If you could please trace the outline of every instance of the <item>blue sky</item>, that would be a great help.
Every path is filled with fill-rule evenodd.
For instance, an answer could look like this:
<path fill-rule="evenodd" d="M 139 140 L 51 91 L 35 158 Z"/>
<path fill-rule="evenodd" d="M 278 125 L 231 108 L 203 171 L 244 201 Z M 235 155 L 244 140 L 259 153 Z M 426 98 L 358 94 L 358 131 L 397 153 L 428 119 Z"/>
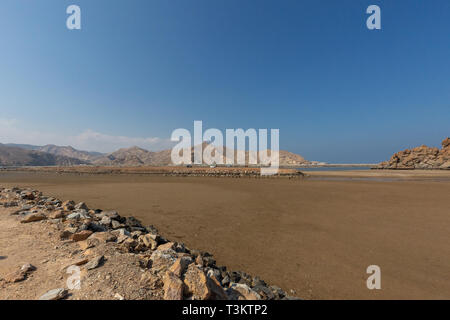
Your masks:
<path fill-rule="evenodd" d="M 240 0 L 107 0 L 45 0 L 39 1 L 1 0 L 0 9 L 0 143 L 69 144 L 79 148 L 103 151 L 136 144 L 149 149 L 164 149 L 172 131 L 177 128 L 193 129 L 193 120 L 203 120 L 204 128 L 280 128 L 280 148 L 298 153 L 311 160 L 334 162 L 377 162 L 389 158 L 394 151 L 423 144 L 437 147 L 443 138 L 450 135 L 450 0 L 369 1 L 361 0 L 256 1 Z M 82 12 L 82 30 L 66 29 L 66 7 L 72 4 L 80 5 Z M 366 8 L 372 4 L 381 6 L 382 30 L 366 29 Z"/>

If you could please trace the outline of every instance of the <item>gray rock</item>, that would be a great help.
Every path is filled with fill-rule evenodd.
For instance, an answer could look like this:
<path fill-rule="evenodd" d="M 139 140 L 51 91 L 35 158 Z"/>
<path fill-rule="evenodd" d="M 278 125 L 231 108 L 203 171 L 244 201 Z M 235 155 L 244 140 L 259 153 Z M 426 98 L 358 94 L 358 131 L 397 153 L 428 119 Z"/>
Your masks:
<path fill-rule="evenodd" d="M 225 275 L 225 276 L 222 280 L 221 282 L 222 286 L 227 287 L 230 283 L 230 279 L 228 275 Z"/>
<path fill-rule="evenodd" d="M 108 217 L 112 219 L 116 219 L 120 218 L 119 213 L 118 215 L 117 211 L 112 210 L 110 211 L 105 211 L 101 212 L 101 215 L 104 216 Z"/>
<path fill-rule="evenodd" d="M 72 219 L 70 220 L 74 219 L 76 220 L 80 219 L 80 214 L 78 212 L 74 212 L 66 216 L 66 219 Z"/>
<path fill-rule="evenodd" d="M 221 279 L 221 274 L 219 270 L 210 268 L 207 272 L 207 276 L 211 278 L 216 278 L 219 282 Z"/>
<path fill-rule="evenodd" d="M 130 237 L 131 235 L 131 233 L 125 229 L 123 227 L 122 229 L 118 229 L 111 232 L 117 236 L 125 236 Z"/>
<path fill-rule="evenodd" d="M 111 223 L 111 218 L 107 216 L 105 216 L 101 219 L 100 224 L 107 226 L 109 226 Z"/>
<path fill-rule="evenodd" d="M 268 300 L 273 300 L 275 297 L 274 293 L 266 286 L 261 284 L 255 286 L 251 289 L 253 290 L 259 294 L 263 299 Z"/>
<path fill-rule="evenodd" d="M 113 229 L 118 229 L 124 226 L 119 222 L 115 220 L 111 220 L 111 225 Z"/>
<path fill-rule="evenodd" d="M 85 265 L 85 266 L 87 270 L 91 270 L 96 268 L 100 266 L 104 261 L 104 256 L 102 255 L 94 258 Z"/>
<path fill-rule="evenodd" d="M 102 232 L 107 231 L 107 228 L 99 223 L 92 222 L 88 224 L 88 229 L 94 232 Z"/>
<path fill-rule="evenodd" d="M 54 289 L 49 291 L 40 297 L 39 300 L 58 300 L 63 298 L 67 296 L 67 291 L 63 288 L 57 288 L 59 289 Z"/>
<path fill-rule="evenodd" d="M 75 204 L 75 209 L 77 210 L 82 209 L 87 210 L 85 211 L 89 210 L 89 209 L 85 203 L 83 202 L 78 203 L 76 206 Z"/>
<path fill-rule="evenodd" d="M 36 270 L 36 267 L 28 263 L 22 266 L 20 270 L 21 270 L 21 271 L 26 273 L 31 272 Z"/>

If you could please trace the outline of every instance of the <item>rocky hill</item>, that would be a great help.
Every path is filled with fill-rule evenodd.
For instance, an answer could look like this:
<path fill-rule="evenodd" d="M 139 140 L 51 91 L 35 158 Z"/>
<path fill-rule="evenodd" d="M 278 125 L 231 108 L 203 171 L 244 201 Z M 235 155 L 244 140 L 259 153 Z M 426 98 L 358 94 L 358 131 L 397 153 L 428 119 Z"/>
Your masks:
<path fill-rule="evenodd" d="M 39 147 L 38 151 L 49 153 L 55 155 L 62 156 L 79 159 L 88 162 L 90 162 L 104 155 L 98 152 L 93 152 L 81 151 L 69 146 L 44 145 L 46 146 Z"/>
<path fill-rule="evenodd" d="M 161 166 L 168 165 L 172 165 L 171 156 L 171 149 L 157 152 L 153 152 L 137 147 L 133 147 L 131 148 L 121 149 L 112 153 L 96 159 L 95 159 L 92 164 L 108 166 L 136 166 L 145 165 L 149 166 L 154 165 Z M 279 153 L 281 166 L 298 166 L 307 164 L 311 163 L 301 156 L 290 152 L 281 150 Z M 214 148 L 212 152 L 213 156 L 217 153 L 221 155 L 221 156 L 225 163 L 226 148 Z M 248 151 L 245 152 L 246 164 L 248 164 L 249 158 L 249 153 Z M 194 147 L 191 150 L 191 159 L 193 162 L 194 156 Z M 202 151 L 208 146 L 204 142 Z M 235 152 L 235 163 L 237 163 L 237 152 Z M 270 156 L 270 149 L 268 153 Z"/>
<path fill-rule="evenodd" d="M 411 149 L 407 149 L 394 154 L 389 161 L 380 163 L 377 168 L 386 169 L 450 169 L 450 137 L 442 141 L 442 149 L 429 147 L 424 145 Z"/>
<path fill-rule="evenodd" d="M 84 164 L 88 164 L 88 162 L 80 159 L 61 155 L 56 155 L 44 152 L 32 150 L 29 150 L 17 147 L 7 146 L 0 143 L 0 166 L 51 166 L 55 165 L 60 166 L 68 166 Z"/>

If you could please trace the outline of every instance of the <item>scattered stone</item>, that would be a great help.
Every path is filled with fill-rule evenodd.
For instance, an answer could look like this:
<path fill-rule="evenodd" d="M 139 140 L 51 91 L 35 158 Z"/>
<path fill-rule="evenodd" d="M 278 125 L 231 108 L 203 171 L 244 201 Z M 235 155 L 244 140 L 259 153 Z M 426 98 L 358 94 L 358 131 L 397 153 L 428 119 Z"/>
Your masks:
<path fill-rule="evenodd" d="M 202 270 L 197 266 L 193 264 L 190 264 L 185 274 L 184 282 L 186 286 L 185 294 L 191 298 L 195 300 L 205 300 L 209 299 L 220 300 L 225 300 L 228 298 L 225 292 L 218 282 L 214 279 L 208 278 Z"/>
<path fill-rule="evenodd" d="M 110 217 L 106 216 L 105 216 L 100 220 L 100 224 L 102 224 L 108 226 L 111 224 L 111 220 L 112 221 Z"/>
<path fill-rule="evenodd" d="M 55 211 L 49 214 L 48 217 L 51 219 L 59 219 L 64 217 L 64 214 L 62 210 L 58 210 L 56 211 Z"/>
<path fill-rule="evenodd" d="M 46 215 L 42 213 L 32 213 L 24 217 L 21 221 L 21 223 L 27 223 L 44 220 L 47 219 Z"/>
<path fill-rule="evenodd" d="M 184 284 L 182 280 L 172 273 L 171 272 L 167 272 L 164 277 L 163 281 L 164 285 L 163 290 L 164 288 L 164 300 L 183 300 Z"/>
<path fill-rule="evenodd" d="M 64 201 L 61 205 L 64 211 L 70 211 L 74 210 L 75 206 L 74 208 L 75 204 L 74 201 L 68 200 L 66 201 Z"/>
<path fill-rule="evenodd" d="M 77 230 L 76 228 L 69 228 L 60 232 L 59 236 L 61 240 L 66 240 L 71 238 L 72 236 Z"/>
<path fill-rule="evenodd" d="M 275 299 L 275 295 L 273 293 L 267 286 L 259 284 L 253 287 L 252 290 L 259 294 L 262 298 L 264 300 L 271 300 Z"/>
<path fill-rule="evenodd" d="M 163 250 L 157 250 L 153 252 L 150 258 L 151 258 L 152 262 L 152 268 L 159 271 L 164 271 L 171 267 L 175 262 L 178 256 L 177 256 L 176 252 L 170 249 L 162 251 Z"/>
<path fill-rule="evenodd" d="M 81 202 L 77 204 L 74 207 L 74 209 L 78 210 L 81 209 L 88 211 L 89 209 L 85 203 L 83 202 Z"/>
<path fill-rule="evenodd" d="M 28 191 L 25 191 L 21 193 L 21 195 L 22 199 L 29 200 L 34 200 L 35 198 L 34 194 L 33 193 Z"/>
<path fill-rule="evenodd" d="M 72 266 L 81 266 L 86 264 L 89 260 L 90 259 L 84 258 L 82 259 L 80 259 L 73 262 L 69 264 L 62 268 L 62 270 L 66 270 L 68 268 Z"/>
<path fill-rule="evenodd" d="M 22 266 L 20 270 L 23 272 L 28 273 L 36 270 L 36 267 L 28 263 Z"/>
<path fill-rule="evenodd" d="M 59 289 L 54 289 L 47 292 L 38 299 L 40 300 L 59 300 L 65 298 L 67 295 L 67 291 L 63 288 L 57 288 Z"/>
<path fill-rule="evenodd" d="M 6 275 L 4 279 L 6 282 L 7 283 L 14 283 L 22 281 L 26 279 L 27 275 L 27 273 L 21 270 L 16 270 L 18 271 L 15 271 Z"/>
<path fill-rule="evenodd" d="M 117 221 L 115 220 L 111 220 L 111 225 L 113 229 L 118 229 L 122 227 L 123 227 L 123 225 Z"/>
<path fill-rule="evenodd" d="M 143 287 L 148 289 L 155 290 L 159 289 L 163 287 L 163 283 L 160 277 L 155 274 L 154 271 L 149 271 L 144 273 L 141 277 L 140 282 Z"/>
<path fill-rule="evenodd" d="M 98 245 L 101 242 L 97 239 L 92 239 L 88 238 L 88 239 L 83 241 L 79 241 L 78 244 L 81 250 L 84 251 L 90 248 L 92 248 Z"/>
<path fill-rule="evenodd" d="M 171 242 L 168 242 L 168 243 L 160 245 L 157 248 L 157 250 L 162 251 L 169 250 L 173 250 L 175 246 L 175 243 Z"/>
<path fill-rule="evenodd" d="M 114 299 L 119 300 L 125 300 L 125 298 L 121 295 L 118 293 L 117 292 L 114 296 Z"/>
<path fill-rule="evenodd" d="M 75 213 L 72 213 L 66 216 L 68 217 L 65 218 L 70 219 L 77 219 L 77 221 L 80 217 L 80 214 L 77 212 L 73 212 Z"/>
<path fill-rule="evenodd" d="M 228 296 L 233 300 L 236 300 L 236 296 L 238 300 L 261 300 L 261 296 L 250 288 L 250 287 L 244 284 L 236 283 L 232 283 L 227 291 Z"/>
<path fill-rule="evenodd" d="M 114 210 L 110 211 L 105 211 L 101 212 L 102 217 L 103 216 L 106 216 L 112 219 L 116 219 L 120 218 L 120 217 L 117 211 L 113 211 Z"/>
<path fill-rule="evenodd" d="M 75 242 L 86 240 L 89 236 L 91 236 L 93 232 L 89 230 L 84 230 L 73 234 L 71 237 L 71 239 Z"/>
<path fill-rule="evenodd" d="M 286 295 L 285 293 L 280 287 L 272 285 L 272 286 L 269 287 L 270 289 L 273 293 L 274 294 L 276 299 L 283 299 Z"/>
<path fill-rule="evenodd" d="M 92 231 L 95 232 L 105 232 L 109 229 L 103 225 L 99 224 L 101 223 L 90 222 L 87 227 L 87 229 Z"/>
<path fill-rule="evenodd" d="M 97 232 L 90 235 L 88 239 L 97 239 L 101 242 L 104 243 L 108 242 L 112 242 L 116 241 L 117 237 L 111 233 L 109 232 Z"/>
<path fill-rule="evenodd" d="M 97 268 L 97 267 L 101 266 L 104 261 L 104 256 L 102 255 L 94 258 L 85 265 L 85 267 L 87 270 L 91 270 Z"/>
<path fill-rule="evenodd" d="M 173 265 L 169 268 L 169 272 L 170 272 L 179 278 L 183 277 L 182 276 L 185 272 L 188 266 L 193 262 L 192 258 L 188 256 L 184 256 L 177 259 Z"/>
<path fill-rule="evenodd" d="M 152 250 L 155 250 L 158 245 L 158 242 L 149 234 L 144 235 L 140 236 L 140 238 L 144 244 L 144 245 L 148 247 Z"/>

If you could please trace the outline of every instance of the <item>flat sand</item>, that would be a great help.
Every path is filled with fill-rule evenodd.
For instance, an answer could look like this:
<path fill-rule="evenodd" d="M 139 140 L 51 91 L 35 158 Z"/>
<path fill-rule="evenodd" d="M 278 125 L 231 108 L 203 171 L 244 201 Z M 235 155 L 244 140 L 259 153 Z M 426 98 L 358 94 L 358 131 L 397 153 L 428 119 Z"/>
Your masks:
<path fill-rule="evenodd" d="M 117 210 L 123 215 L 134 215 L 146 224 L 154 224 L 167 238 L 186 243 L 189 247 L 208 251 L 214 254 L 219 265 L 226 265 L 235 270 L 242 270 L 262 278 L 287 290 L 294 290 L 297 296 L 310 299 L 450 299 L 450 171 L 384 171 L 308 172 L 309 177 L 304 179 L 275 178 L 271 179 L 208 177 L 171 177 L 130 174 L 122 175 L 26 172 L 0 172 L 0 186 L 23 186 L 32 187 L 60 198 L 86 202 L 90 207 Z M 368 290 L 366 286 L 366 267 L 377 264 L 381 269 L 381 290 Z"/>

